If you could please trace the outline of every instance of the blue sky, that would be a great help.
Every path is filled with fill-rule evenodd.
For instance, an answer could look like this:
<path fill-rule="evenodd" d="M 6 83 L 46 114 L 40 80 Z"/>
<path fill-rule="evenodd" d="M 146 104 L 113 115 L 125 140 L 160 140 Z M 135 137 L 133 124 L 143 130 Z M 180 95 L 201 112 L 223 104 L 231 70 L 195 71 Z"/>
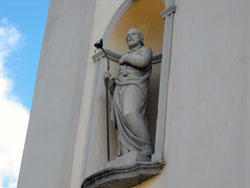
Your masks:
<path fill-rule="evenodd" d="M 17 180 L 20 167 L 23 148 L 27 129 L 30 109 L 32 102 L 33 95 L 38 65 L 47 15 L 49 4 L 49 0 L 0 0 L 0 188 L 16 188 Z"/>
<path fill-rule="evenodd" d="M 14 82 L 14 86 L 12 92 L 17 97 L 18 97 L 27 108 L 30 109 L 32 101 L 34 87 L 36 75 L 42 43 L 44 30 L 46 22 L 47 15 L 49 3 L 49 0 L 0 0 L 0 18 L 6 18 L 24 37 L 18 47 L 18 49 L 14 51 L 11 57 L 6 64 L 6 67 L 9 72 L 8 77 Z"/>

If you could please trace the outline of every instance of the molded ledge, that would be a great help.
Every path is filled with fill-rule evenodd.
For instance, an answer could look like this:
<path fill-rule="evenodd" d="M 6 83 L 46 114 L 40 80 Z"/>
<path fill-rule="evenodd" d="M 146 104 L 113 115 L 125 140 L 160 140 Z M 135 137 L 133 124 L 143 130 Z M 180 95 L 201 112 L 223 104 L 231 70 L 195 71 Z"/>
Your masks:
<path fill-rule="evenodd" d="M 81 188 L 129 188 L 138 185 L 147 180 L 159 174 L 165 164 L 166 163 L 160 162 L 137 162 L 135 164 L 123 167 L 110 167 L 96 173 L 86 178 L 83 182 Z"/>
<path fill-rule="evenodd" d="M 122 55 L 119 54 L 108 49 L 105 49 L 106 52 L 110 59 L 118 63 L 120 58 L 121 58 Z M 96 62 L 100 59 L 104 57 L 105 57 L 105 56 L 102 50 L 97 50 L 95 54 L 92 57 L 92 59 Z M 155 64 L 161 63 L 162 58 L 162 54 L 159 54 L 152 57 L 152 62 L 153 66 Z"/>

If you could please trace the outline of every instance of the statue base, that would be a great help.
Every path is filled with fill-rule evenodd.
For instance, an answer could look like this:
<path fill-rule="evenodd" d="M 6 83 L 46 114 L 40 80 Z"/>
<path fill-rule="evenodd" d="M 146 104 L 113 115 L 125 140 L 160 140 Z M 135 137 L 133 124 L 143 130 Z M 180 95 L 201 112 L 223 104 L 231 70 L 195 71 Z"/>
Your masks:
<path fill-rule="evenodd" d="M 151 157 L 143 155 L 140 153 L 136 151 L 131 151 L 133 152 L 130 152 L 121 156 L 117 156 L 116 158 L 111 161 L 107 163 L 107 167 L 112 167 L 127 166 L 135 164 L 138 162 L 147 162 L 151 161 Z"/>
<path fill-rule="evenodd" d="M 86 178 L 83 182 L 81 188 L 129 188 L 138 185 L 147 180 L 160 173 L 162 169 L 165 164 L 164 162 L 144 162 L 146 161 L 141 162 L 137 161 L 138 162 L 133 162 L 133 164 L 123 165 L 125 166 L 117 165 L 111 162 L 107 165 L 115 165 L 105 168 L 105 169 L 94 174 Z"/>

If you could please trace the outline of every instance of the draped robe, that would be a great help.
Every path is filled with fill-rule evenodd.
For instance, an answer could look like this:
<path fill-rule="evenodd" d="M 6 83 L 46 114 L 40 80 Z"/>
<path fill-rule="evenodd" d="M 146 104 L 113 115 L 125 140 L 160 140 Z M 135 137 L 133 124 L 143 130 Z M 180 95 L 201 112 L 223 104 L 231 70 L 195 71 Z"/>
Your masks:
<path fill-rule="evenodd" d="M 126 62 L 120 65 L 120 69 L 118 75 L 115 79 L 115 86 L 111 106 L 111 119 L 114 123 L 116 127 L 118 138 L 118 156 L 120 156 L 131 151 L 137 151 L 144 155 L 149 156 L 152 154 L 152 148 L 149 134 L 148 129 L 148 125 L 146 117 L 146 108 L 148 95 L 149 81 L 152 69 L 151 65 L 152 61 L 152 52 L 151 48 L 145 46 L 141 46 L 140 48 L 129 52 L 127 55 L 127 58 Z"/>

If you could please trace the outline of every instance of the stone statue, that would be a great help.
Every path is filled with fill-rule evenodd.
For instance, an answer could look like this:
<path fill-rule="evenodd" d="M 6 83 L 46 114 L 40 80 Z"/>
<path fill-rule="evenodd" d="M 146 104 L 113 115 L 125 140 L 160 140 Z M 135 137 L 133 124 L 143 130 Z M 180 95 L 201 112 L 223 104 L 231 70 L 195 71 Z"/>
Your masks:
<path fill-rule="evenodd" d="M 116 127 L 118 138 L 118 154 L 117 158 L 133 153 L 137 161 L 149 161 L 153 152 L 150 137 L 148 130 L 148 125 L 146 117 L 146 110 L 150 77 L 152 69 L 151 65 L 152 61 L 152 52 L 151 48 L 144 46 L 144 39 L 142 33 L 138 30 L 132 27 L 128 32 L 126 38 L 127 43 L 130 50 L 129 52 L 121 57 L 119 61 L 120 67 L 117 77 L 110 80 L 109 83 L 109 89 L 112 95 L 111 108 L 111 119 Z M 110 72 L 104 72 L 104 78 L 110 78 L 111 76 Z"/>

